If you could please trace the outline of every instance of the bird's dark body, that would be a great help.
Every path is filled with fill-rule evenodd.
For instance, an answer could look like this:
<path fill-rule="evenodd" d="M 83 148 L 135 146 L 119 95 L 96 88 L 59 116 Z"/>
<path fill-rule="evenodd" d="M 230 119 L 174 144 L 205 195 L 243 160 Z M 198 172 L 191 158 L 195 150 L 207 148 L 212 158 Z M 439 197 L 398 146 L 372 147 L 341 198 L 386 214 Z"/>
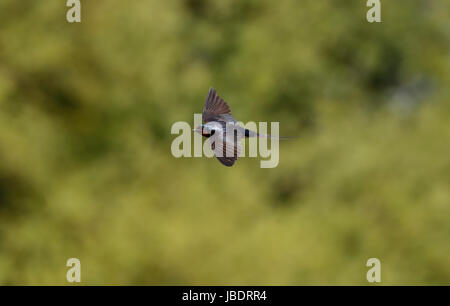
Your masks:
<path fill-rule="evenodd" d="M 240 139 L 243 137 L 265 137 L 269 135 L 261 136 L 256 132 L 245 129 L 237 124 L 237 120 L 231 115 L 231 111 L 227 103 L 221 98 L 217 94 L 213 87 L 209 89 L 202 115 L 203 124 L 195 129 L 198 133 L 207 138 L 211 138 L 211 147 L 218 160 L 225 166 L 232 166 L 238 158 L 241 150 L 240 143 Z M 227 131 L 233 131 L 235 137 L 227 136 Z"/>

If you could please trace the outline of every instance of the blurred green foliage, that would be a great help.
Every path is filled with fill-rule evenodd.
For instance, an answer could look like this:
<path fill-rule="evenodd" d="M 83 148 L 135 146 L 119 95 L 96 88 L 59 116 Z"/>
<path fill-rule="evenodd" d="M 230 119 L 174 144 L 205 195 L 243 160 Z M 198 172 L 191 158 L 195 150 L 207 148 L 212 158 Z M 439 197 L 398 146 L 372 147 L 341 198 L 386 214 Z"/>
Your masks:
<path fill-rule="evenodd" d="M 66 260 L 74 256 L 81 260 L 83 284 L 287 285 L 312 284 L 367 284 L 365 262 L 373 256 L 381 260 L 382 284 L 450 284 L 450 64 L 450 1 L 406 0 L 382 1 L 382 23 L 367 23 L 365 1 L 253 0 L 82 1 L 82 23 L 67 23 L 65 1 L 3 0 L 0 4 L 0 284 L 66 284 Z M 260 170 L 258 158 L 241 158 L 233 168 L 224 167 L 213 158 L 172 158 L 170 126 L 176 121 L 192 122 L 194 113 L 200 113 L 209 87 L 214 86 L 240 121 L 280 121 L 281 135 L 301 135 L 298 140 L 281 142 L 279 167 Z"/>

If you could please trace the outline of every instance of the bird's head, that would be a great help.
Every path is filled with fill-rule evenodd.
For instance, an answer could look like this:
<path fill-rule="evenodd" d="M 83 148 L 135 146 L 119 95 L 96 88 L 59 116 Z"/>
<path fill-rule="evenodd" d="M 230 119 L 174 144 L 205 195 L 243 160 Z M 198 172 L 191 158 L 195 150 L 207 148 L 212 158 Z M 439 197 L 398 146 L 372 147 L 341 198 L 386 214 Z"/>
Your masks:
<path fill-rule="evenodd" d="M 202 135 L 202 136 L 209 137 L 215 132 L 213 130 L 212 132 L 209 126 L 203 124 L 201 125 L 196 127 L 193 131 L 198 133 Z"/>

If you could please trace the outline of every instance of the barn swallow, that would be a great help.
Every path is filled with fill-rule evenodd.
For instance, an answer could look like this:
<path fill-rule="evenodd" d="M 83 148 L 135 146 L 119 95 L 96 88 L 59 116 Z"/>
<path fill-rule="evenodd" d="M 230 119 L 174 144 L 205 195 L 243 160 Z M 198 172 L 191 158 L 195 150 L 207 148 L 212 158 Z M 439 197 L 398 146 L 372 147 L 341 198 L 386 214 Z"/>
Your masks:
<path fill-rule="evenodd" d="M 237 120 L 232 116 L 230 108 L 224 100 L 218 96 L 214 88 L 211 87 L 206 98 L 201 120 L 205 123 L 196 127 L 193 131 L 198 133 L 209 139 L 214 154 L 222 164 L 229 167 L 233 166 L 240 155 L 241 151 L 241 146 L 240 142 L 242 138 L 255 137 L 278 139 L 283 137 L 274 137 L 270 135 L 261 134 L 242 127 L 237 124 Z"/>

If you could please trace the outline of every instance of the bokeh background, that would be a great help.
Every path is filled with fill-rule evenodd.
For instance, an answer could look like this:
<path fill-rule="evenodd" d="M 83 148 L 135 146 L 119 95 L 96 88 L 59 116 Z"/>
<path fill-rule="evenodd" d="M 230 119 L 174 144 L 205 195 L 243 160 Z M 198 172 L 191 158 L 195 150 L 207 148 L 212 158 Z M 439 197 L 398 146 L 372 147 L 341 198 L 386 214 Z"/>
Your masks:
<path fill-rule="evenodd" d="M 366 1 L 285 0 L 281 1 L 254 0 L 212 1 L 201 0 L 133 1 L 106 0 L 82 1 L 81 24 L 67 23 L 65 1 L 1 0 L 0 5 L 0 285 L 66 285 L 67 259 L 73 257 L 81 259 L 82 284 L 195 285 L 245 285 L 366 284 L 367 258 L 380 258 L 382 284 L 450 284 L 450 2 L 446 0 L 382 0 L 382 24 L 366 22 Z M 257 158 L 243 158 L 229 169 L 213 158 L 174 158 L 171 154 L 171 125 L 177 121 L 193 122 L 193 113 L 200 113 L 209 87 L 214 86 L 240 121 L 280 121 L 280 133 L 301 138 L 280 143 L 280 164 L 275 169 L 261 169 Z"/>

